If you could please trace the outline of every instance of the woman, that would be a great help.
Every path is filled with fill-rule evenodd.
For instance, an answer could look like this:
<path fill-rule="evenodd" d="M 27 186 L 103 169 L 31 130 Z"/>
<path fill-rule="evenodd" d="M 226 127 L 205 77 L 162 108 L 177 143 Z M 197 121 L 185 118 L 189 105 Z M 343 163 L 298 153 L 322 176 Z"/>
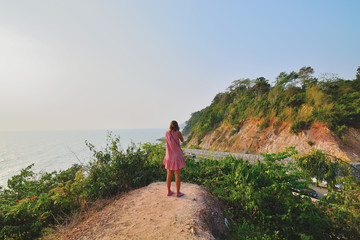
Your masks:
<path fill-rule="evenodd" d="M 180 192 L 180 181 L 181 183 L 180 174 L 181 168 L 186 167 L 185 161 L 182 150 L 180 145 L 180 141 L 183 142 L 184 140 L 182 135 L 179 129 L 178 123 L 175 121 L 171 121 L 169 131 L 165 132 L 166 144 L 166 155 L 163 163 L 167 171 L 167 182 L 168 196 L 170 196 L 174 193 L 171 189 L 171 183 L 174 170 L 175 174 L 175 178 L 177 193 L 177 197 L 183 196 L 184 194 Z"/>

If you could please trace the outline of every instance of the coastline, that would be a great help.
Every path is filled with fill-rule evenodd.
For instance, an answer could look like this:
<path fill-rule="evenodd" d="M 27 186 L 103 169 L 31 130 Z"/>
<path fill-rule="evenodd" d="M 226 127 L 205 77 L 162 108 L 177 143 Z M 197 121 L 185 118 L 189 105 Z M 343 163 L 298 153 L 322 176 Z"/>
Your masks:
<path fill-rule="evenodd" d="M 86 145 L 85 140 L 92 144 L 99 150 L 106 146 L 107 140 L 109 133 L 113 136 L 120 136 L 120 140 L 121 148 L 125 149 L 133 142 L 136 144 L 140 142 L 155 142 L 157 138 L 163 135 L 165 129 L 157 128 L 155 129 L 133 129 L 103 130 L 91 130 L 87 131 L 83 130 L 67 131 L 30 131 L 0 132 L 0 187 L 6 187 L 8 179 L 20 173 L 20 170 L 34 163 L 33 171 L 36 172 L 44 171 L 48 172 L 55 171 L 66 170 L 74 164 L 84 164 L 89 162 L 92 158 L 92 153 Z"/>

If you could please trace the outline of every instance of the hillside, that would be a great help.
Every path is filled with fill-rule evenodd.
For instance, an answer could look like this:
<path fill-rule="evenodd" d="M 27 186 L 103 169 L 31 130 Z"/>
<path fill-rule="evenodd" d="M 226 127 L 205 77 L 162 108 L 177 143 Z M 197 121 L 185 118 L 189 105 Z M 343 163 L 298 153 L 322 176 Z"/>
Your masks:
<path fill-rule="evenodd" d="M 227 90 L 216 95 L 210 106 L 192 114 L 184 130 L 184 134 L 189 136 L 185 144 L 189 147 L 212 149 L 223 151 L 244 152 L 257 154 L 261 152 L 267 152 L 271 153 L 284 150 L 288 146 L 295 146 L 300 153 L 308 152 L 312 148 L 321 149 L 332 155 L 355 162 L 360 156 L 360 66 L 355 80 L 344 80 L 333 75 L 324 76 L 321 80 L 313 77 L 314 71 L 311 67 L 303 67 L 298 72 L 280 73 L 274 86 L 270 85 L 267 79 L 260 77 L 254 80 L 246 79 L 236 80 Z"/>

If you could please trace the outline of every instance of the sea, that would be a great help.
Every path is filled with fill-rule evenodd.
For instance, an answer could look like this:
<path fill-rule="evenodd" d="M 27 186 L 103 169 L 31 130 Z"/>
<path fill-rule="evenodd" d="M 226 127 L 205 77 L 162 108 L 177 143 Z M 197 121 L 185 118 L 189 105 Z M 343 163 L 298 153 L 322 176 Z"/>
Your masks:
<path fill-rule="evenodd" d="M 157 128 L 155 129 L 131 129 L 109 130 L 54 131 L 12 131 L 0 132 L 0 187 L 6 188 L 8 179 L 17 174 L 23 169 L 31 164 L 35 164 L 32 170 L 36 173 L 43 171 L 47 172 L 65 170 L 75 164 L 85 164 L 92 160 L 92 153 L 84 142 L 87 141 L 95 146 L 95 149 L 100 150 L 105 148 L 109 136 L 120 136 L 120 145 L 124 150 L 132 144 L 138 145 L 142 143 L 157 143 L 160 138 L 164 137 L 165 128 Z"/>

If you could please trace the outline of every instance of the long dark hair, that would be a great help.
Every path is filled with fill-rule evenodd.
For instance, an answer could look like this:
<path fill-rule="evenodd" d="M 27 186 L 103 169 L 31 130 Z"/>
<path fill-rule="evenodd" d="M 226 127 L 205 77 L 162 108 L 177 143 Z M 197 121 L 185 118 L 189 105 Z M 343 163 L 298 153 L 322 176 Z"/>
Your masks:
<path fill-rule="evenodd" d="M 177 121 L 173 120 L 170 124 L 169 131 L 173 131 L 174 132 L 179 130 L 179 127 Z"/>

